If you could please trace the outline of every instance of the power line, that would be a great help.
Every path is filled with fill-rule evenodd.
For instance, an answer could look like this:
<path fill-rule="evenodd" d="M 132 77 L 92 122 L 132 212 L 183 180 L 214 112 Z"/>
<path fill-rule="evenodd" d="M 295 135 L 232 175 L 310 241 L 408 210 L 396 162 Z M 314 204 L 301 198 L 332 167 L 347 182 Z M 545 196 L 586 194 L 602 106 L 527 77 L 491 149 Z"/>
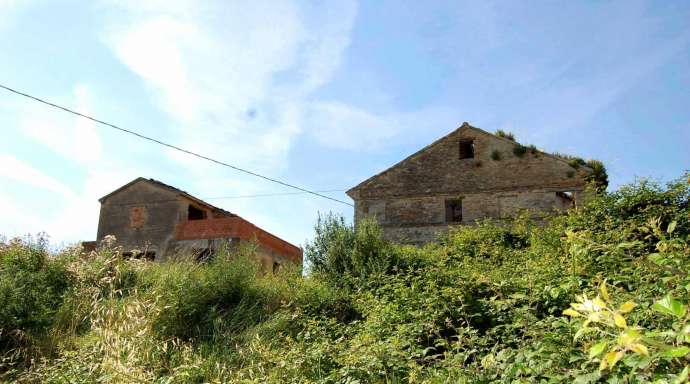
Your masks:
<path fill-rule="evenodd" d="M 208 197 L 202 198 L 205 200 L 213 200 L 228 199 L 245 198 L 268 197 L 280 196 L 295 195 L 299 195 L 307 192 L 284 192 L 282 193 L 268 193 L 264 194 L 242 195 L 229 196 L 213 197 Z M 337 189 L 335 190 L 326 190 L 314 191 L 312 192 L 321 193 L 342 192 L 346 189 Z"/>
<path fill-rule="evenodd" d="M 273 197 L 280 196 L 284 196 L 305 194 L 307 192 L 284 192 L 280 193 L 267 193 L 263 194 L 241 195 L 228 196 L 212 197 L 204 197 L 200 198 L 201 201 L 206 202 L 206 200 L 234 199 L 241 198 Z M 116 203 L 110 203 L 111 205 L 122 206 L 130 206 L 141 205 L 142 203 L 149 204 L 177 202 L 181 201 L 177 198 L 174 199 L 148 200 L 144 202 Z M 342 192 L 346 189 L 338 189 L 336 190 L 327 190 L 313 191 L 319 193 L 323 193 Z"/>
<path fill-rule="evenodd" d="M 13 93 L 32 99 L 39 102 L 67 112 L 87 119 L 106 126 L 151 142 L 203 159 L 235 170 L 241 172 L 272 182 L 310 194 L 350 206 L 354 206 L 347 202 L 324 195 L 318 192 L 313 191 L 269 177 L 211 158 L 189 150 L 181 148 L 171 144 L 162 141 L 118 126 L 75 111 L 71 109 L 52 103 L 42 99 L 0 84 L 0 88 L 2 88 Z"/>

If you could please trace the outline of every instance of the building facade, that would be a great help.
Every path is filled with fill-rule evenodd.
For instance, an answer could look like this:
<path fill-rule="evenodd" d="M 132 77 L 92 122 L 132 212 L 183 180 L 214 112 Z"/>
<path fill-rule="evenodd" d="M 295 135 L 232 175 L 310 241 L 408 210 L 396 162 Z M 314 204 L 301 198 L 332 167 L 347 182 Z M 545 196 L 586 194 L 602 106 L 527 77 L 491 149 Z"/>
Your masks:
<path fill-rule="evenodd" d="M 118 245 L 123 247 L 123 256 L 144 257 L 151 260 L 164 261 L 179 256 L 193 256 L 201 259 L 207 256 L 223 244 L 234 246 L 250 242 L 257 246 L 256 255 L 265 270 L 274 270 L 287 262 L 302 263 L 302 250 L 295 246 L 255 226 L 243 218 L 205 202 L 181 190 L 152 179 L 138 178 L 99 199 L 101 206 L 97 236 L 99 242 L 107 235 L 114 235 Z"/>
<path fill-rule="evenodd" d="M 583 193 L 587 185 L 586 178 L 591 171 L 586 165 L 574 167 L 565 159 L 522 146 L 510 139 L 492 134 L 464 123 L 461 127 L 386 170 L 368 179 L 346 192 L 355 202 L 355 225 L 365 217 L 375 217 L 383 229 L 386 237 L 392 240 L 420 244 L 434 240 L 440 232 L 446 232 L 451 225 L 470 224 L 485 218 L 501 219 L 511 217 L 523 210 L 538 212 L 567 209 L 583 198 Z"/>

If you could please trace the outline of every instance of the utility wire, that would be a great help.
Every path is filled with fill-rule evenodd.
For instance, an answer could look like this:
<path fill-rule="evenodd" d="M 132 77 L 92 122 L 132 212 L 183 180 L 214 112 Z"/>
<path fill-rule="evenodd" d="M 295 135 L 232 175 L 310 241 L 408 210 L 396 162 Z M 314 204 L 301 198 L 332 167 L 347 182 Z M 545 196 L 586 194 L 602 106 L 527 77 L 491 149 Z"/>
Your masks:
<path fill-rule="evenodd" d="M 197 198 L 204 202 L 208 200 L 232 199 L 243 198 L 271 197 L 297 195 L 304 194 L 307 192 L 283 192 L 281 193 L 269 193 L 263 194 L 241 195 L 228 196 L 212 197 L 207 197 Z M 177 199 L 147 200 L 146 204 L 164 203 L 173 202 L 178 202 L 181 200 Z M 110 205 L 123 206 L 127 206 L 140 205 L 142 202 L 131 202 L 129 203 L 110 203 Z M 320 193 L 326 193 L 341 192 L 346 191 L 343 189 L 336 190 L 327 190 L 313 191 Z"/>
<path fill-rule="evenodd" d="M 58 105 L 42 99 L 0 84 L 0 88 L 2 88 L 13 93 L 26 97 L 47 105 L 87 119 L 106 126 L 151 142 L 203 159 L 256 177 L 310 194 L 350 206 L 354 206 L 352 204 L 332 197 L 291 184 L 244 169 L 200 154 L 162 141 L 118 126 L 75 111 L 71 109 Z"/>
<path fill-rule="evenodd" d="M 283 192 L 281 193 L 270 193 L 262 194 L 244 195 L 226 196 L 214 197 L 210 197 L 202 198 L 205 200 L 214 200 L 227 199 L 246 198 L 267 197 L 280 196 L 295 195 L 299 195 L 307 192 Z M 324 193 L 341 192 L 346 191 L 343 189 L 339 189 L 335 190 L 328 190 L 312 191 L 318 193 Z"/>

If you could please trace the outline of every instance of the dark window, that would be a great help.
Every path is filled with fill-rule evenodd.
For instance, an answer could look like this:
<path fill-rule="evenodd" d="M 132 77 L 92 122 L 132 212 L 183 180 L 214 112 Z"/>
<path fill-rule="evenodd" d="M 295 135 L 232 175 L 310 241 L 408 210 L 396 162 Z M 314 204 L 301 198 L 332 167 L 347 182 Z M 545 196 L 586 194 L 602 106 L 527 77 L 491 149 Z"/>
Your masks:
<path fill-rule="evenodd" d="M 144 259 L 148 261 L 154 261 L 156 252 L 154 251 L 149 251 L 143 252 L 139 251 L 136 251 L 132 252 L 123 252 L 122 255 L 123 259 L 127 260 L 132 259 Z"/>
<path fill-rule="evenodd" d="M 574 207 L 575 205 L 575 199 L 573 193 L 569 191 L 558 191 L 560 192 L 556 192 L 556 196 L 561 199 L 563 205 L 566 206 Z"/>
<path fill-rule="evenodd" d="M 205 211 L 195 207 L 189 204 L 188 209 L 188 220 L 201 220 L 206 218 L 206 213 Z"/>
<path fill-rule="evenodd" d="M 211 260 L 213 256 L 213 251 L 209 248 L 205 248 L 201 249 L 195 249 L 192 251 L 195 256 L 197 262 L 198 262 L 202 263 L 211 261 Z"/>
<path fill-rule="evenodd" d="M 474 144 L 473 140 L 462 140 L 459 144 L 459 158 L 462 159 L 474 158 Z"/>
<path fill-rule="evenodd" d="M 454 199 L 452 200 L 446 200 L 445 204 L 446 222 L 449 223 L 455 223 L 462 222 L 463 218 L 462 211 L 462 199 Z"/>
<path fill-rule="evenodd" d="M 277 262 L 273 262 L 273 265 L 272 270 L 274 274 L 278 272 L 280 268 L 280 264 Z"/>

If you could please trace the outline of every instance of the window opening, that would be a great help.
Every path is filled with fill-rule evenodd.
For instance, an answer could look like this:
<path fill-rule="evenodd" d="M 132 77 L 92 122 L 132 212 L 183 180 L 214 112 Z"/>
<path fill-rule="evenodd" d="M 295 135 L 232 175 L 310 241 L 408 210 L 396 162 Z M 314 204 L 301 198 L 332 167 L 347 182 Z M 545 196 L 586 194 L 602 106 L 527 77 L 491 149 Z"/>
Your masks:
<path fill-rule="evenodd" d="M 203 249 L 195 249 L 192 253 L 196 255 L 196 261 L 202 263 L 210 261 L 212 258 L 213 253 L 211 249 L 209 248 L 205 248 Z"/>
<path fill-rule="evenodd" d="M 564 203 L 564 205 L 568 205 L 572 207 L 576 206 L 575 205 L 575 200 L 573 192 L 569 191 L 558 191 L 560 192 L 556 192 L 556 196 L 561 199 Z"/>
<path fill-rule="evenodd" d="M 449 223 L 457 223 L 462 222 L 463 218 L 462 211 L 462 199 L 454 199 L 452 200 L 446 200 L 445 204 L 446 222 Z"/>
<path fill-rule="evenodd" d="M 194 205 L 189 205 L 188 208 L 188 220 L 202 220 L 206 218 L 206 212 L 203 210 L 193 206 Z"/>
<path fill-rule="evenodd" d="M 126 260 L 135 259 L 137 260 L 144 259 L 148 261 L 154 261 L 155 259 L 156 252 L 154 251 L 149 251 L 143 252 L 136 250 L 132 251 L 122 252 L 122 258 Z"/>
<path fill-rule="evenodd" d="M 280 263 L 276 262 L 273 262 L 273 265 L 272 270 L 274 274 L 278 272 L 280 268 Z"/>
<path fill-rule="evenodd" d="M 459 144 L 459 155 L 460 159 L 463 159 L 474 158 L 474 144 L 473 140 L 462 140 Z"/>

